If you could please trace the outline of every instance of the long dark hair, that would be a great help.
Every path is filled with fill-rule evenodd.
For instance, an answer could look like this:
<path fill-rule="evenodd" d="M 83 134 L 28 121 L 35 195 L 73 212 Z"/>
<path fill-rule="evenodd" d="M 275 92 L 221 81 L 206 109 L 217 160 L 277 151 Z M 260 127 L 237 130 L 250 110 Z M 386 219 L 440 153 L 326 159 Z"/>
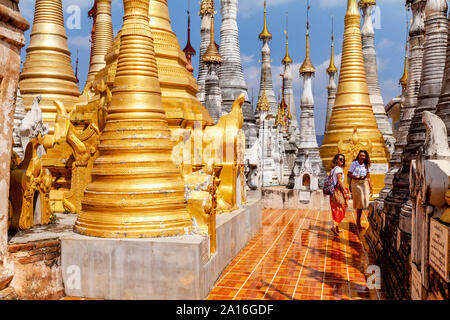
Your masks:
<path fill-rule="evenodd" d="M 369 158 L 369 153 L 365 150 L 360 150 L 358 153 L 358 154 L 355 160 L 353 161 L 359 161 L 359 155 L 362 153 L 364 153 L 366 157 L 364 163 L 365 167 L 368 169 L 369 169 L 371 165 L 370 156 Z"/>
<path fill-rule="evenodd" d="M 332 163 L 334 167 L 337 166 L 337 162 L 339 157 L 342 156 L 344 158 L 343 167 L 344 169 L 345 165 L 345 156 L 343 154 L 339 153 L 340 154 L 336 154 L 333 159 Z"/>

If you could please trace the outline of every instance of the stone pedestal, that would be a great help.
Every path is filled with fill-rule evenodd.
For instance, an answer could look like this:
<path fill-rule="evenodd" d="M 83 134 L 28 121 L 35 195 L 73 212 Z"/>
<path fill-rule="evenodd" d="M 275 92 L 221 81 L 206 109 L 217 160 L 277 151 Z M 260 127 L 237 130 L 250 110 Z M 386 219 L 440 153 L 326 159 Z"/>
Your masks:
<path fill-rule="evenodd" d="M 262 209 L 261 200 L 249 200 L 248 205 L 231 213 L 227 213 L 217 216 L 217 252 L 210 257 L 208 237 L 197 235 L 190 235 L 166 238 L 136 239 L 105 239 L 82 236 L 74 233 L 61 238 L 62 248 L 62 268 L 64 285 L 67 296 L 75 296 L 98 299 L 123 299 L 192 300 L 205 299 L 221 273 L 240 251 L 259 231 L 262 225 Z"/>
<path fill-rule="evenodd" d="M 317 191 L 313 192 L 302 190 L 298 190 L 288 189 L 284 187 L 271 187 L 267 188 L 263 188 L 262 192 L 263 206 L 266 209 L 286 209 L 309 210 L 331 210 L 329 203 L 329 196 L 324 195 L 322 191 Z M 348 211 L 352 210 L 352 203 L 350 200 L 349 204 Z"/>

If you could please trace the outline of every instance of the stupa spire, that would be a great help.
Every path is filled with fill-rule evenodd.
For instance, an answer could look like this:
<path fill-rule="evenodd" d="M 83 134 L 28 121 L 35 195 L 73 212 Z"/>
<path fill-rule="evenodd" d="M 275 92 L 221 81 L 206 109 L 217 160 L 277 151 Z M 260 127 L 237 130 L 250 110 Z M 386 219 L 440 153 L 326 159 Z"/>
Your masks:
<path fill-rule="evenodd" d="M 263 86 L 265 89 L 264 91 L 270 104 L 270 108 L 269 113 L 273 119 L 268 122 L 273 124 L 278 109 L 274 90 L 273 89 L 272 75 L 271 64 L 271 53 L 269 45 L 269 41 L 271 40 L 272 36 L 268 31 L 267 24 L 267 4 L 264 0 L 264 23 L 263 32 L 259 35 L 259 39 L 263 42 L 261 64 L 261 74 L 260 91 L 258 100 L 260 100 L 262 95 L 262 90 Z"/>
<path fill-rule="evenodd" d="M 293 62 L 289 54 L 289 48 L 288 41 L 289 37 L 288 18 L 288 13 L 286 13 L 286 30 L 284 31 L 286 35 L 286 53 L 285 57 L 282 61 L 284 68 L 284 72 L 282 76 L 283 88 L 284 100 L 288 108 L 287 116 L 289 120 L 288 131 L 288 137 L 289 141 L 292 145 L 292 150 L 296 151 L 299 140 L 299 131 L 297 117 L 296 112 L 296 108 L 292 84 L 293 78 L 291 70 L 291 66 Z"/>
<path fill-rule="evenodd" d="M 330 64 L 328 68 L 327 69 L 327 73 L 329 74 L 333 73 L 337 73 L 337 67 L 335 66 L 334 55 L 334 18 L 332 15 L 331 32 L 331 49 Z"/>
<path fill-rule="evenodd" d="M 95 79 L 95 75 L 106 65 L 105 56 L 109 49 L 113 44 L 113 30 L 111 14 L 111 0 L 96 0 L 95 3 L 96 9 L 94 21 L 94 38 L 92 52 L 92 57 L 87 80 L 86 85 Z"/>
<path fill-rule="evenodd" d="M 259 39 L 263 40 L 266 39 L 272 39 L 272 34 L 269 32 L 267 24 L 267 4 L 266 0 L 264 2 L 264 21 L 263 30 L 259 35 Z"/>
<path fill-rule="evenodd" d="M 312 75 L 316 74 L 315 73 L 315 69 L 310 59 L 310 35 L 309 31 L 310 27 L 309 20 L 309 11 L 310 9 L 309 0 L 307 2 L 307 12 L 306 41 L 306 52 L 305 59 L 303 63 L 300 68 L 300 74 L 306 74 L 310 73 Z"/>
<path fill-rule="evenodd" d="M 406 43 L 405 48 L 405 54 L 404 67 L 404 71 L 402 76 L 399 81 L 402 87 L 402 92 L 404 92 L 406 91 L 408 76 L 408 46 Z"/>
<path fill-rule="evenodd" d="M 286 36 L 286 52 L 285 56 L 282 61 L 282 62 L 284 65 L 293 63 L 293 61 L 289 55 L 289 42 L 288 25 L 288 13 L 286 13 L 286 30 L 284 31 Z"/>
<path fill-rule="evenodd" d="M 191 42 L 191 36 L 190 38 L 191 32 L 191 26 L 190 21 L 191 23 L 190 16 L 190 1 L 189 1 L 187 13 L 188 18 L 187 37 L 187 43 L 183 51 L 185 53 L 187 61 L 186 69 L 190 72 L 193 73 L 194 69 L 192 65 L 192 58 L 196 53 L 195 49 L 192 47 Z"/>
<path fill-rule="evenodd" d="M 334 18 L 332 15 L 331 32 L 331 51 L 330 64 L 327 69 L 327 73 L 329 77 L 329 81 L 327 89 L 328 89 L 328 98 L 326 118 L 325 132 L 329 131 L 328 130 L 329 121 L 331 117 L 333 108 L 335 103 L 337 88 L 335 81 L 335 76 L 338 71 L 335 65 L 334 60 Z"/>

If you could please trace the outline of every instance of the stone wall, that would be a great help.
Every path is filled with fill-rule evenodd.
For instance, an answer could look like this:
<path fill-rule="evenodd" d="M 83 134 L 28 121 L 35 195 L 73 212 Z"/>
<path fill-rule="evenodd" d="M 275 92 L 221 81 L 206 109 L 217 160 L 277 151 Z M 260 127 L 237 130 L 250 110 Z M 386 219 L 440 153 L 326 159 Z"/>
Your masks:
<path fill-rule="evenodd" d="M 12 144 L 12 134 L 13 130 L 15 102 L 17 91 L 18 79 L 20 68 L 20 50 L 25 44 L 24 31 L 29 28 L 28 22 L 20 15 L 18 5 L 18 0 L 0 0 L 0 164 L 0 205 L 0 246 L 0 282 L 2 279 L 2 270 L 6 264 L 5 258 L 7 250 L 7 233 L 8 205 L 10 169 L 10 163 Z"/>
<path fill-rule="evenodd" d="M 41 300 L 58 299 L 64 296 L 64 291 L 61 268 L 61 245 L 59 240 L 46 240 L 20 244 L 13 244 L 8 247 L 9 259 L 14 265 L 14 276 L 7 292 L 10 295 L 3 298 L 10 299 L 14 298 L 24 300 Z M 0 299 L 3 293 L 0 290 Z"/>

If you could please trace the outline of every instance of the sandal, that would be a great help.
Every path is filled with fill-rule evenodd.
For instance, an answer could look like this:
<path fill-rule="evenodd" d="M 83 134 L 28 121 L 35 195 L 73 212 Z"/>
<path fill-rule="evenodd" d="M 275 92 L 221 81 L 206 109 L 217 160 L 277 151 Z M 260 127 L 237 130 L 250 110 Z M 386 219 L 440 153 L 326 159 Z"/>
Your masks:
<path fill-rule="evenodd" d="M 332 231 L 334 235 L 338 237 L 339 235 L 339 234 L 334 226 L 331 228 L 331 232 Z"/>

